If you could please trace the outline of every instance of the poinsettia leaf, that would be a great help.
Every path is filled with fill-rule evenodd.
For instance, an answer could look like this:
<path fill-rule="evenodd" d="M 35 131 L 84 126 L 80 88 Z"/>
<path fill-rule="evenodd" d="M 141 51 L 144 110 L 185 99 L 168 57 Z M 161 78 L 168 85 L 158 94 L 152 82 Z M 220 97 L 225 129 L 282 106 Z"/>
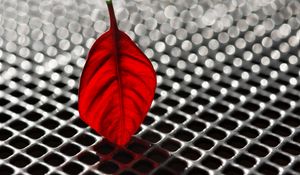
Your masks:
<path fill-rule="evenodd" d="M 156 74 L 150 61 L 129 37 L 123 32 L 118 29 L 112 3 L 113 2 L 109 1 L 107 3 L 109 11 L 111 25 L 109 30 L 96 40 L 89 52 L 80 80 L 78 109 L 81 117 L 88 125 L 101 135 L 113 142 L 119 145 L 125 145 L 130 139 L 133 134 L 137 131 L 147 114 L 153 100 L 156 86 Z"/>

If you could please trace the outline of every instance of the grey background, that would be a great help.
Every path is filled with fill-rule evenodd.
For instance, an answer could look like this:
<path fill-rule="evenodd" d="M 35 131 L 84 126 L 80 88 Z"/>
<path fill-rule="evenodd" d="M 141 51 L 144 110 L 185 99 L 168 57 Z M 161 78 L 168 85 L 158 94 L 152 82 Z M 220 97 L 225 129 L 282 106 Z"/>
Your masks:
<path fill-rule="evenodd" d="M 79 79 L 87 53 L 92 44 L 109 26 L 105 0 L 42 0 L 0 0 L 0 157 L 0 174 L 165 174 L 300 174 L 300 131 L 299 76 L 300 2 L 296 0 L 260 0 L 248 1 L 227 0 L 223 1 L 189 0 L 136 0 L 114 1 L 115 9 L 120 28 L 132 38 L 149 58 L 156 69 L 158 85 L 153 105 L 139 131 L 125 148 L 117 148 L 95 133 L 80 120 L 77 109 L 77 95 Z"/>

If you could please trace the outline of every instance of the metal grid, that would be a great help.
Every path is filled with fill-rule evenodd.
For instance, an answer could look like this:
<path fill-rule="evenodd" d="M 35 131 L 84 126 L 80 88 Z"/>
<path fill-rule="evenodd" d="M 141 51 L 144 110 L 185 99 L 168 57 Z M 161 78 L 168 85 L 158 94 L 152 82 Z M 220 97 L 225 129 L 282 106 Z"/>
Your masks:
<path fill-rule="evenodd" d="M 77 92 L 78 82 L 88 49 L 97 37 L 105 31 L 109 24 L 104 0 L 95 1 L 87 0 L 42 1 L 38 0 L 1 0 L 0 35 L 0 174 L 109 174 L 217 174 L 300 174 L 300 129 L 299 76 L 300 2 L 296 0 L 292 1 L 278 0 L 245 1 L 228 0 L 224 1 L 172 0 L 167 1 L 137 0 L 115 1 L 115 7 L 120 28 L 130 35 L 151 60 L 157 72 L 158 87 L 152 108 L 139 131 L 125 148 L 117 148 L 95 133 L 80 120 L 77 110 Z"/>

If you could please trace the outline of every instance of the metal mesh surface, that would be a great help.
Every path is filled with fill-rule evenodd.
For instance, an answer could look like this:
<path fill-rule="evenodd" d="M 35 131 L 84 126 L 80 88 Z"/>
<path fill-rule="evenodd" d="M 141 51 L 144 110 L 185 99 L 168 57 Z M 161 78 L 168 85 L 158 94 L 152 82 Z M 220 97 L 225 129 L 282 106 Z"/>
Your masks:
<path fill-rule="evenodd" d="M 300 174 L 300 129 L 299 76 L 300 2 L 296 0 L 257 0 L 253 1 L 183 0 L 137 0 L 115 1 L 115 8 L 120 27 L 136 42 L 153 63 L 157 73 L 158 86 L 152 107 L 140 129 L 125 148 L 117 148 L 112 144 L 104 140 L 80 120 L 77 108 L 77 95 L 79 78 L 88 51 L 95 39 L 108 28 L 108 16 L 104 0 L 43 0 L 0 0 L 0 126 L 0 174 L 123 174 L 202 174 Z"/>

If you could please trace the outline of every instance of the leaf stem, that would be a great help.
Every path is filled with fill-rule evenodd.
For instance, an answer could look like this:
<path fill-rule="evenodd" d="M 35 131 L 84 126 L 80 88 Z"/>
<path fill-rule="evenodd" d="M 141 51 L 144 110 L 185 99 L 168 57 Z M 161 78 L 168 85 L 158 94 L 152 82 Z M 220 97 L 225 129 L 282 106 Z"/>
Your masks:
<path fill-rule="evenodd" d="M 110 29 L 116 30 L 118 29 L 117 24 L 117 23 L 114 11 L 112 0 L 106 0 L 106 2 L 108 9 L 110 17 Z"/>

